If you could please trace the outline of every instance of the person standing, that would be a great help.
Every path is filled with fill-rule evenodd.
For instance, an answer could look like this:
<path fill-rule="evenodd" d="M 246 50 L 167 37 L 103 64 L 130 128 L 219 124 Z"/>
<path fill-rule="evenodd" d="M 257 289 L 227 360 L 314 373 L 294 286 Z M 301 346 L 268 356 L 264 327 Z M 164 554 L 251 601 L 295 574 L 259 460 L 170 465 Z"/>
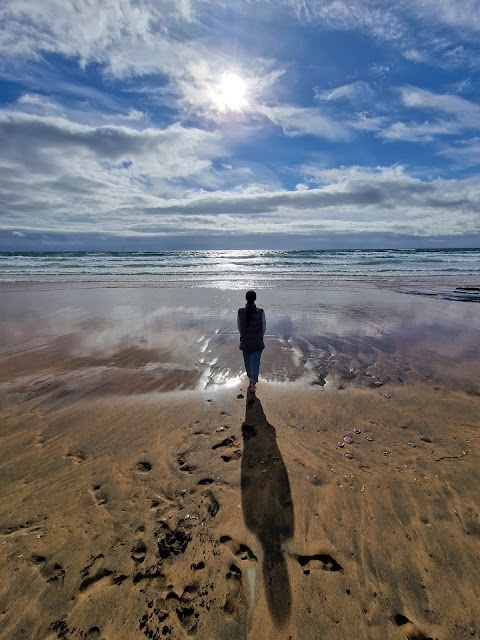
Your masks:
<path fill-rule="evenodd" d="M 264 310 L 257 307 L 255 303 L 256 297 L 256 292 L 251 290 L 246 292 L 246 305 L 238 310 L 237 319 L 237 324 L 240 335 L 240 350 L 242 350 L 246 372 L 250 382 L 248 390 L 252 393 L 255 393 L 259 375 L 260 361 L 262 352 L 265 347 L 263 338 L 266 330 L 266 322 Z"/>

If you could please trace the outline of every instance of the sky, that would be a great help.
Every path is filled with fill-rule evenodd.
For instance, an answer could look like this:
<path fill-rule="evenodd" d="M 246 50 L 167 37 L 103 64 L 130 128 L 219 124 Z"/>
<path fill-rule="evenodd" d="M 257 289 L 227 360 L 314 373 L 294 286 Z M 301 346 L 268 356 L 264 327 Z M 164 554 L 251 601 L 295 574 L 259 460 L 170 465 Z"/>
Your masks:
<path fill-rule="evenodd" d="M 128 251 L 182 249 L 323 249 L 480 247 L 480 0 L 40 0 L 0 0 L 0 251 Z"/>

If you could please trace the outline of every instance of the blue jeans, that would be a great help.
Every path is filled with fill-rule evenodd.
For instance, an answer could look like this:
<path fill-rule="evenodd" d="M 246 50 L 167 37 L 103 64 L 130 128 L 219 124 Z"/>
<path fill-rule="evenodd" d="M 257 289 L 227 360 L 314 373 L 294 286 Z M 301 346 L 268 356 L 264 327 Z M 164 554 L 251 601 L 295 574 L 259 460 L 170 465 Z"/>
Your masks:
<path fill-rule="evenodd" d="M 256 383 L 258 380 L 259 374 L 260 362 L 262 351 L 260 350 L 258 351 L 243 351 L 243 355 L 245 367 L 248 378 L 252 381 Z"/>

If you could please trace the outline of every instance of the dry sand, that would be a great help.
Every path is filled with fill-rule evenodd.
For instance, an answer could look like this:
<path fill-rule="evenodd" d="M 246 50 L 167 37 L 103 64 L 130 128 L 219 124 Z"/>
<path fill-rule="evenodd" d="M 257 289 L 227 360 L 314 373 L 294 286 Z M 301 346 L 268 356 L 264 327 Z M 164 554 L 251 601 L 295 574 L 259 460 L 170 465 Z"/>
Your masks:
<path fill-rule="evenodd" d="M 27 316 L 19 324 L 29 324 L 28 340 L 17 326 L 18 340 L 3 322 L 4 345 L 0 381 L 1 454 L 0 507 L 0 637 L 7 639 L 202 639 L 381 640 L 461 640 L 480 636 L 479 380 L 469 370 L 468 385 L 458 375 L 443 379 L 430 375 L 442 349 L 423 361 L 429 375 L 404 364 L 405 380 L 390 376 L 392 360 L 366 368 L 351 386 L 345 357 L 361 364 L 367 341 L 353 350 L 354 340 L 337 344 L 337 373 L 314 367 L 310 383 L 259 382 L 257 396 L 237 398 L 246 387 L 230 370 L 231 382 L 198 386 L 203 374 L 161 345 L 154 348 L 159 367 L 153 368 L 149 344 L 124 343 L 82 357 L 74 348 L 79 336 L 65 330 L 47 339 L 42 328 Z M 286 367 L 294 378 L 302 364 L 302 354 L 283 364 L 285 343 L 271 340 L 264 367 Z M 225 361 L 235 356 L 228 336 L 220 345 Z M 364 383 L 373 371 L 384 376 L 384 384 Z M 400 342 L 380 355 L 401 356 Z M 451 357 L 447 369 L 457 372 Z M 347 435 L 353 442 L 337 445 Z M 86 334 L 97 324 L 82 327 Z"/>

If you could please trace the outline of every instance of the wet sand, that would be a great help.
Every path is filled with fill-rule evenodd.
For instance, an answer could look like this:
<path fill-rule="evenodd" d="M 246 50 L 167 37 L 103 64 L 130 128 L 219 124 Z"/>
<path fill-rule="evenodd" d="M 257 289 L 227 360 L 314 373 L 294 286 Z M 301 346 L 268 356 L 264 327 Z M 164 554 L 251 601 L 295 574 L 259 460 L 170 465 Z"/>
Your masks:
<path fill-rule="evenodd" d="M 268 336 L 257 397 L 246 396 L 234 314 L 241 301 L 238 292 L 164 289 L 64 289 L 29 287 L 3 289 L 0 313 L 0 416 L 1 420 L 0 541 L 1 545 L 0 638 L 100 638 L 107 640 L 140 638 L 257 639 L 458 639 L 480 637 L 480 561 L 479 543 L 480 307 L 471 303 L 429 299 L 374 287 L 258 292 L 267 312 Z"/>

